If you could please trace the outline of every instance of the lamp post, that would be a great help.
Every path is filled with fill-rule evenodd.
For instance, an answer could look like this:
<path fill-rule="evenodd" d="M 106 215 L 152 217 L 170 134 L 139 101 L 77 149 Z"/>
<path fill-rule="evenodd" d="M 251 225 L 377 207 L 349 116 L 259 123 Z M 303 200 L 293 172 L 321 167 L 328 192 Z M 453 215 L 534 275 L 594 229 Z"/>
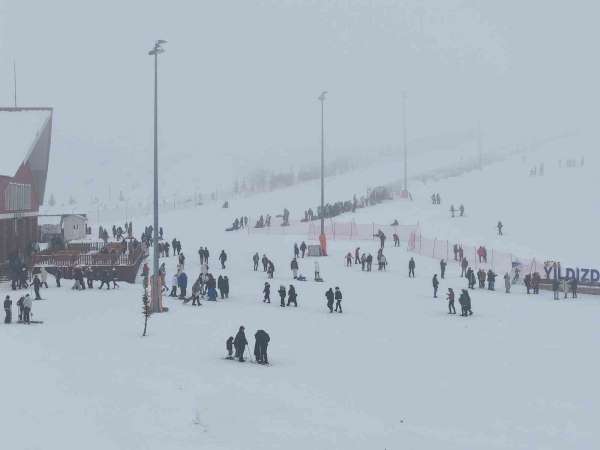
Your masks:
<path fill-rule="evenodd" d="M 406 102 L 407 96 L 405 92 L 402 95 L 402 117 L 403 137 L 404 159 L 404 171 L 403 190 L 404 195 L 408 196 L 407 177 L 407 138 L 406 115 Z"/>
<path fill-rule="evenodd" d="M 324 216 L 325 212 L 324 207 L 324 152 L 325 145 L 324 128 L 324 107 L 325 97 L 328 91 L 323 91 L 318 98 L 321 103 L 321 197 L 320 232 L 320 236 L 321 246 L 324 252 L 325 251 L 324 244 L 325 235 L 324 222 Z"/>
<path fill-rule="evenodd" d="M 161 293 L 159 270 L 158 233 L 159 226 L 158 213 L 158 97 L 158 55 L 164 52 L 162 45 L 168 41 L 162 40 L 157 40 L 154 45 L 153 49 L 148 52 L 149 56 L 154 56 L 154 211 L 153 234 L 153 273 L 152 306 L 152 312 L 161 312 L 161 302 L 159 301 Z"/>

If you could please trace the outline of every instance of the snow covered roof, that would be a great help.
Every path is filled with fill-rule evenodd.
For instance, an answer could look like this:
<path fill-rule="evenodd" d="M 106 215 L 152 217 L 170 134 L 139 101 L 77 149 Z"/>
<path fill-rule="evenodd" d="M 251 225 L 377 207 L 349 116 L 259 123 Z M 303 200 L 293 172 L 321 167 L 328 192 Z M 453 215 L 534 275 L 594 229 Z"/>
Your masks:
<path fill-rule="evenodd" d="M 0 110 L 0 156 L 0 174 L 7 176 L 14 176 L 23 162 L 26 161 L 36 142 L 44 126 L 51 116 L 51 111 L 47 110 L 16 110 L 12 111 Z"/>

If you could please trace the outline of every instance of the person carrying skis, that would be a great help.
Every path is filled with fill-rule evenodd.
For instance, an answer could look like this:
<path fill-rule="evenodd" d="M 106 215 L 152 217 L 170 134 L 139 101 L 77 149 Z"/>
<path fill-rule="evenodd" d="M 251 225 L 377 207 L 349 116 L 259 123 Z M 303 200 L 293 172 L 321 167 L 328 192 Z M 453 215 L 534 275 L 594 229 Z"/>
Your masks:
<path fill-rule="evenodd" d="M 456 314 L 456 312 L 454 304 L 455 296 L 454 292 L 452 288 L 448 288 L 448 291 L 447 296 L 449 313 L 447 314 Z"/>
<path fill-rule="evenodd" d="M 263 302 L 267 303 L 271 303 L 270 298 L 270 284 L 267 282 L 265 282 L 263 292 L 264 295 Z"/>
<path fill-rule="evenodd" d="M 258 266 L 260 258 L 258 252 L 253 255 L 253 270 L 256 271 L 258 270 Z"/>
<path fill-rule="evenodd" d="M 335 290 L 334 297 L 336 301 L 335 310 L 336 312 L 343 313 L 341 304 L 342 298 L 342 294 L 339 287 L 336 287 Z"/>
<path fill-rule="evenodd" d="M 441 279 L 444 279 L 445 277 L 445 272 L 447 264 L 447 262 L 443 259 L 441 259 L 440 263 Z"/>
<path fill-rule="evenodd" d="M 244 362 L 244 355 L 245 347 L 247 346 L 248 342 L 245 335 L 245 326 L 240 326 L 239 330 L 234 339 L 233 343 L 235 350 L 235 355 L 239 360 L 239 362 Z"/>
<path fill-rule="evenodd" d="M 222 250 L 219 256 L 219 260 L 221 264 L 223 270 L 224 268 L 225 270 L 225 263 L 227 259 L 227 256 L 224 250 Z"/>
<path fill-rule="evenodd" d="M 409 275 L 408 273 L 409 278 L 414 278 L 415 276 L 415 270 L 416 264 L 413 257 L 411 257 L 409 261 L 408 267 L 409 269 Z"/>
<path fill-rule="evenodd" d="M 439 286 L 439 282 L 436 274 L 435 273 L 432 279 L 432 284 L 434 292 L 433 298 L 437 298 L 437 291 Z"/>
<path fill-rule="evenodd" d="M 293 285 L 289 285 L 288 292 L 288 297 L 287 306 L 289 307 L 292 302 L 296 308 L 297 306 L 297 294 Z"/>
<path fill-rule="evenodd" d="M 254 351 L 256 362 L 259 364 L 268 364 L 267 349 L 270 341 L 270 337 L 268 333 L 260 328 L 255 334 L 255 346 Z"/>
<path fill-rule="evenodd" d="M 327 300 L 327 306 L 329 309 L 331 314 L 333 312 L 334 298 L 334 293 L 332 289 L 330 288 L 326 291 L 325 295 Z"/>
<path fill-rule="evenodd" d="M 285 303 L 286 291 L 285 286 L 281 285 L 280 286 L 278 292 L 280 296 L 280 305 L 281 307 L 285 307 Z"/>
<path fill-rule="evenodd" d="M 9 324 L 12 322 L 12 300 L 11 300 L 9 295 L 6 295 L 3 305 L 5 313 L 5 316 L 4 323 Z"/>

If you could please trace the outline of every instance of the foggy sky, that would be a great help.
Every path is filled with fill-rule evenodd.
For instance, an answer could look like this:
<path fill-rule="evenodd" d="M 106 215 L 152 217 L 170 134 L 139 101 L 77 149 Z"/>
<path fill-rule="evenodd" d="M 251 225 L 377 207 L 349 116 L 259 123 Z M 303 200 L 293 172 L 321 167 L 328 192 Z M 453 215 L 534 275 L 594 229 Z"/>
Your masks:
<path fill-rule="evenodd" d="M 596 2 L 414 0 L 410 1 L 261 1 L 239 0 L 189 1 L 136 1 L 0 0 L 0 104 L 12 104 L 12 60 L 17 60 L 19 105 L 52 105 L 55 109 L 53 149 L 56 161 L 73 161 L 73 169 L 97 160 L 98 153 L 123 158 L 124 165 L 151 157 L 153 60 L 147 54 L 155 39 L 167 39 L 166 53 L 160 57 L 161 160 L 177 161 L 179 152 L 191 152 L 222 167 L 224 176 L 230 178 L 261 157 L 282 154 L 289 160 L 310 158 L 319 145 L 319 92 L 329 90 L 326 106 L 327 144 L 332 154 L 369 151 L 378 146 L 401 145 L 401 95 L 407 91 L 409 134 L 412 138 L 470 129 L 481 120 L 488 144 L 521 141 L 565 131 L 593 129 L 598 111 L 600 73 L 597 48 L 600 36 L 596 22 L 600 8 Z M 49 183 L 60 183 L 50 171 Z"/>

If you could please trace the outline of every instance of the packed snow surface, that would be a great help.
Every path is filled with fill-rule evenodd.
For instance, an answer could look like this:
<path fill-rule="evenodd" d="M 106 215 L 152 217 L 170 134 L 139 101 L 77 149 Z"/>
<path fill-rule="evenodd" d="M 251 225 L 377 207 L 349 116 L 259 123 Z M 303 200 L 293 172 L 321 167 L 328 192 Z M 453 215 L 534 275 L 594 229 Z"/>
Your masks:
<path fill-rule="evenodd" d="M 178 238 L 187 257 L 188 291 L 199 272 L 198 246 L 209 246 L 211 273 L 229 275 L 231 298 L 195 307 L 167 297 L 168 312 L 150 317 L 148 337 L 140 337 L 143 324 L 140 283 L 108 291 L 71 291 L 72 281 L 41 291 L 45 300 L 33 303 L 34 319 L 44 320 L 44 325 L 0 325 L 0 352 L 5 358 L 0 383 L 5 388 L 0 413 L 8 449 L 56 449 L 84 447 L 90 449 L 403 449 L 591 449 L 600 447 L 596 416 L 600 413 L 599 366 L 594 356 L 600 343 L 599 298 L 582 295 L 576 300 L 553 301 L 550 292 L 527 296 L 520 284 L 504 295 L 500 276 L 495 293 L 480 288 L 471 292 L 474 316 L 467 318 L 447 314 L 446 290 L 466 288 L 455 263 L 450 262 L 437 299 L 432 298 L 431 277 L 439 271 L 439 261 L 416 255 L 416 279 L 408 279 L 406 244 L 394 249 L 389 238 L 385 250 L 389 265 L 387 272 L 361 272 L 360 266 L 344 267 L 344 255 L 359 245 L 362 252 L 377 253 L 376 241 L 329 242 L 330 256 L 318 259 L 324 283 L 312 282 L 313 258 L 300 259 L 300 270 L 310 281 L 294 282 L 289 269 L 294 241 L 300 243 L 305 236 L 260 235 L 223 231 L 237 215 L 277 214 L 286 205 L 296 218 L 317 200 L 315 185 L 306 186 L 232 201 L 230 210 L 211 204 L 191 209 L 163 213 L 161 220 L 167 239 Z M 574 264 L 597 263 L 597 250 L 587 234 L 598 227 L 596 194 L 588 189 L 596 162 L 588 154 L 584 167 L 559 169 L 556 153 L 504 162 L 458 177 L 413 184 L 414 202 L 394 201 L 339 219 L 363 223 L 420 222 L 424 235 L 466 239 L 517 252 L 567 259 Z M 243 324 L 252 348 L 256 329 L 270 333 L 269 367 L 225 360 L 225 340 L 236 333 Z M 275 280 L 270 280 L 272 304 L 261 302 L 265 273 L 252 271 L 253 252 L 266 253 L 276 264 Z M 342 314 L 327 312 L 324 291 L 339 285 L 344 295 Z M 292 283 L 297 287 L 299 307 L 280 308 L 276 290 Z M 332 181 L 328 193 L 332 201 L 355 191 L 348 178 Z M 464 202 L 468 217 L 451 220 L 447 208 Z M 545 176 L 529 177 L 529 168 L 546 160 Z M 136 236 L 151 219 L 147 216 L 133 218 Z M 216 256 L 224 248 L 228 255 L 227 269 L 221 270 Z M 175 257 L 165 260 L 168 283 L 176 267 Z M 504 221 L 506 236 L 495 237 L 496 220 Z M 440 191 L 442 206 L 430 205 L 429 194 Z M 15 295 L 4 286 L 1 294 Z M 566 179 L 566 185 L 551 187 Z M 568 243 L 560 237 L 568 232 Z"/>

